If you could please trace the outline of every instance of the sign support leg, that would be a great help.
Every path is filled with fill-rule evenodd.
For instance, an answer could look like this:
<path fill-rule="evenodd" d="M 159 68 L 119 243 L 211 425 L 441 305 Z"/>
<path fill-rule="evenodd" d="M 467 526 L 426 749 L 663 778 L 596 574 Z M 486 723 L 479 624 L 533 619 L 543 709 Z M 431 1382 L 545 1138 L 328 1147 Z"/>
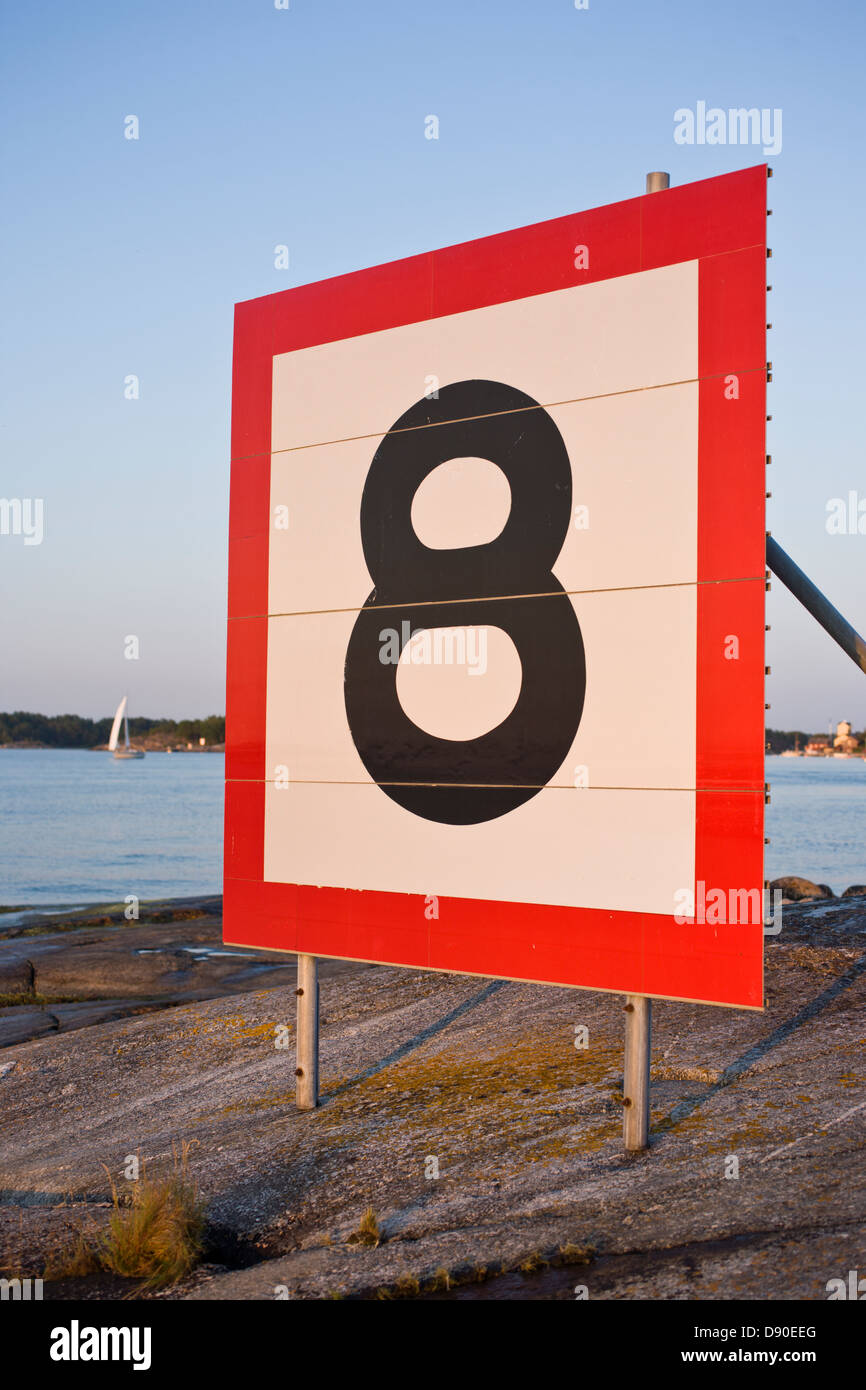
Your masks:
<path fill-rule="evenodd" d="M 650 1115 L 649 1093 L 652 1001 L 646 996 L 627 995 L 625 1007 L 626 1021 L 625 1032 L 624 1081 L 623 1096 L 624 1112 L 623 1133 L 625 1148 L 630 1151 L 640 1151 L 647 1147 Z"/>
<path fill-rule="evenodd" d="M 627 1151 L 641 1151 L 647 1147 L 649 1130 L 650 1112 L 649 1092 L 652 1002 L 647 996 L 627 995 L 625 1006 L 626 1022 L 625 1029 L 623 1102 L 624 1108 L 623 1131 L 624 1145 Z M 668 172 L 654 171 L 646 175 L 646 194 L 664 192 L 671 186 Z"/>
<path fill-rule="evenodd" d="M 308 1110 L 318 1107 L 319 1093 L 318 1079 L 319 1065 L 319 1007 L 318 962 L 315 956 L 300 953 L 297 958 L 296 1075 L 297 1079 L 296 1096 L 296 1108 Z"/>

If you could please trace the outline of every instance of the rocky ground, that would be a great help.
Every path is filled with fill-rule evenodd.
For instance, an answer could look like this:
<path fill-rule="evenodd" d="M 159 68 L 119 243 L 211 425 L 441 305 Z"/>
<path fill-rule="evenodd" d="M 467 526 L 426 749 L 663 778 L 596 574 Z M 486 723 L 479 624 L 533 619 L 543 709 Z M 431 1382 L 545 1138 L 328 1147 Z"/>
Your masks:
<path fill-rule="evenodd" d="M 50 1254 L 84 1226 L 105 1225 L 112 1180 L 123 1188 L 126 1156 L 136 1153 L 153 1174 L 171 1165 L 172 1146 L 191 1139 L 190 1164 L 208 1204 L 206 1260 L 187 1281 L 159 1297 L 198 1299 L 373 1297 L 482 1298 L 607 1299 L 824 1299 L 828 1280 L 866 1269 L 866 1065 L 866 895 L 786 904 L 781 935 L 767 938 L 765 1013 L 658 1002 L 654 1009 L 651 1146 L 643 1155 L 625 1155 L 621 1139 L 623 1000 L 618 996 L 379 967 L 322 963 L 322 1106 L 307 1114 L 294 1109 L 294 958 L 273 953 L 220 955 L 218 898 L 148 905 L 138 923 L 126 923 L 116 907 L 63 918 L 0 916 L 0 1107 L 0 1262 L 7 1274 L 40 1275 Z M 113 1296 L 128 1290 L 102 1277 L 47 1286 L 47 1297 Z M 375 1247 L 350 1240 L 370 1206 L 382 1233 Z M 589 1029 L 586 1050 L 574 1047 L 578 1026 Z"/>
<path fill-rule="evenodd" d="M 295 958 L 281 953 L 232 950 L 223 946 L 220 896 L 167 900 L 142 905 L 140 919 L 127 921 L 125 904 L 101 905 L 68 914 L 15 910 L 0 913 L 0 1048 L 54 1032 L 66 1032 L 131 1015 L 148 1013 L 173 1004 L 245 992 L 260 983 L 295 985 Z"/>

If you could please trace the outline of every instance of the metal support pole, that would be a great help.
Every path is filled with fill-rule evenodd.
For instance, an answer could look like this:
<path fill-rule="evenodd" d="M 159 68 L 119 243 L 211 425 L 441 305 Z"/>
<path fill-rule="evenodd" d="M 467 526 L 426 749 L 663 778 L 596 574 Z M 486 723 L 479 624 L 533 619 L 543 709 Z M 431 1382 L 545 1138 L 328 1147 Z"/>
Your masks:
<path fill-rule="evenodd" d="M 636 1152 L 647 1147 L 650 1113 L 649 1098 L 652 1001 L 646 996 L 627 995 L 625 1009 L 626 1017 L 623 1103 L 624 1107 L 623 1133 L 625 1149 Z"/>
<path fill-rule="evenodd" d="M 772 537 L 767 536 L 766 559 L 769 567 L 862 671 L 866 674 L 866 642 L 795 563 Z"/>
<path fill-rule="evenodd" d="M 638 1151 L 647 1147 L 650 1115 L 649 1091 L 652 1001 L 647 996 L 627 995 L 625 1007 L 626 1019 L 625 1033 L 623 1101 L 624 1109 L 623 1132 L 625 1148 L 630 1151 Z M 670 186 L 670 174 L 662 171 L 653 171 L 646 175 L 646 193 L 650 194 L 667 190 Z"/>
<path fill-rule="evenodd" d="M 319 1007 L 318 962 L 315 956 L 300 953 L 297 958 L 297 1001 L 296 1108 L 309 1110 L 317 1107 L 319 1096 L 318 1080 L 319 1064 Z"/>

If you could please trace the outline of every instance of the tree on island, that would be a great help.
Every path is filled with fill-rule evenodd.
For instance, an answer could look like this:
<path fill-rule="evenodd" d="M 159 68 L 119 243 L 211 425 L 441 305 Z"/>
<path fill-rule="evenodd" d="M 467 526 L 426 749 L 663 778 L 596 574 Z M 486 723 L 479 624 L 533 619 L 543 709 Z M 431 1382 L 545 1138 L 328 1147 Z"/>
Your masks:
<path fill-rule="evenodd" d="M 17 711 L 9 713 L 0 713 L 0 745 L 26 745 L 59 748 L 94 748 L 107 743 L 112 725 L 112 716 L 97 720 L 70 714 L 47 716 L 29 712 Z M 211 715 L 201 719 L 170 720 L 140 717 L 129 720 L 130 735 L 135 738 L 145 738 L 151 735 L 163 735 L 165 744 L 197 744 L 204 737 L 206 746 L 225 743 L 225 716 Z"/>

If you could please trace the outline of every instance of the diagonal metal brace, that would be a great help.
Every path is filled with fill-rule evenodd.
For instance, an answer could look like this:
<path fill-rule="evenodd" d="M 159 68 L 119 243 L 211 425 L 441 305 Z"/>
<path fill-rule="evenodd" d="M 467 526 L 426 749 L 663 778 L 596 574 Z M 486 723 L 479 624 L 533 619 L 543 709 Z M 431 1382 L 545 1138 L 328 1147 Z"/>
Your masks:
<path fill-rule="evenodd" d="M 769 567 L 862 671 L 866 674 L 866 642 L 826 597 L 772 537 L 767 536 L 766 559 Z"/>

